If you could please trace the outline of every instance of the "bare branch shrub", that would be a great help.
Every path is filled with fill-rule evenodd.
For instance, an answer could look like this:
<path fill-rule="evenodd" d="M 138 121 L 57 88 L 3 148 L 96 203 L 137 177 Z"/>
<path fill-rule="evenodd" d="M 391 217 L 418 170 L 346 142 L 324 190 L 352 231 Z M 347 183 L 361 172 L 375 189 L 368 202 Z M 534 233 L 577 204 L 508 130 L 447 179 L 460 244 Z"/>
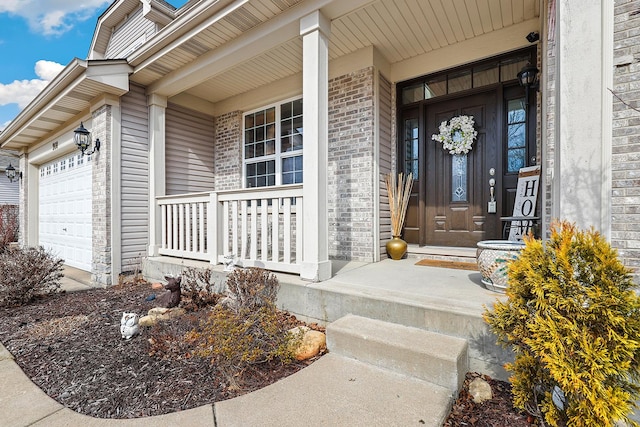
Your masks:
<path fill-rule="evenodd" d="M 8 248 L 10 243 L 17 241 L 18 238 L 19 226 L 18 214 L 19 210 L 18 206 L 12 205 L 0 205 L 0 252 L 4 252 Z"/>
<path fill-rule="evenodd" d="M 276 300 L 279 287 L 279 282 L 274 274 L 260 268 L 248 268 L 244 269 L 235 269 L 227 278 L 227 288 L 224 304 L 237 311 L 241 309 L 255 310 L 265 305 L 275 305 Z"/>
<path fill-rule="evenodd" d="M 0 253 L 0 306 L 11 306 L 22 305 L 30 302 L 38 296 L 58 291 L 60 287 L 60 280 L 63 276 L 63 260 L 55 257 L 42 247 L 33 248 L 10 248 Z"/>
<path fill-rule="evenodd" d="M 182 298 L 181 306 L 187 310 L 192 311 L 196 311 L 206 307 L 217 304 L 223 296 L 216 285 L 217 284 L 211 282 L 211 270 L 189 267 L 184 270 L 182 274 L 181 290 Z"/>

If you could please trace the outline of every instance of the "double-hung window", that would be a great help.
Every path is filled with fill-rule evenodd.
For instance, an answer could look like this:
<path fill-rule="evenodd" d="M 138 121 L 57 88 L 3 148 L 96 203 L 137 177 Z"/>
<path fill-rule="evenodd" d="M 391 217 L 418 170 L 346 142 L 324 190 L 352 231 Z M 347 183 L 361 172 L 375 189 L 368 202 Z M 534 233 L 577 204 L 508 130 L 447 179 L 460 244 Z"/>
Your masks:
<path fill-rule="evenodd" d="M 278 103 L 244 115 L 243 155 L 244 177 L 246 188 L 302 183 L 302 154 L 303 142 L 302 99 L 298 98 Z"/>

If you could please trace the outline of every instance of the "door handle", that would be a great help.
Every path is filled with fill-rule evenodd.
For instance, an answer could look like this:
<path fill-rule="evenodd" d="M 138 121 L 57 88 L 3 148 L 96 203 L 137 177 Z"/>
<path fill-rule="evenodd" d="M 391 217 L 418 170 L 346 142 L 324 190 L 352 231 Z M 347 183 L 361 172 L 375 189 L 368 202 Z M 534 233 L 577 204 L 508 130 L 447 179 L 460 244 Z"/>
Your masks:
<path fill-rule="evenodd" d="M 495 200 L 495 181 L 494 177 L 489 179 L 490 191 L 490 200 L 488 204 L 487 212 L 493 214 L 497 213 L 497 204 Z"/>

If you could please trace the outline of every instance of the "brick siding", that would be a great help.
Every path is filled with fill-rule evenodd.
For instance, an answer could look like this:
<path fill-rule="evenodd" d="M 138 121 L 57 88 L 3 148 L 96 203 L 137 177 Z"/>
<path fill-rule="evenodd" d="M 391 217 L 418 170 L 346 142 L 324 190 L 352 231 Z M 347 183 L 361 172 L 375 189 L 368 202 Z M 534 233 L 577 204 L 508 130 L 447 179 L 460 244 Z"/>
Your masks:
<path fill-rule="evenodd" d="M 618 249 L 621 258 L 626 265 L 636 270 L 640 268 L 640 110 L 640 33 L 640 0 L 615 1 L 614 16 L 614 85 L 613 112 L 612 165 L 612 227 L 611 237 L 612 245 Z"/>
<path fill-rule="evenodd" d="M 375 247 L 378 243 L 373 233 L 375 217 L 374 196 L 374 162 L 374 68 L 371 67 L 329 80 L 329 122 L 328 197 L 329 235 L 329 255 L 331 259 L 343 260 L 374 261 Z"/>
<path fill-rule="evenodd" d="M 114 283 L 112 275 L 111 244 L 111 138 L 112 131 L 111 124 L 111 105 L 104 105 L 92 113 L 92 136 L 94 140 L 99 138 L 101 142 L 100 151 L 92 156 L 92 242 L 93 249 L 92 262 L 92 282 L 104 286 L 109 286 Z"/>
<path fill-rule="evenodd" d="M 242 112 L 235 111 L 215 118 L 215 139 L 214 162 L 214 187 L 216 191 L 231 190 L 236 190 L 242 188 L 242 136 L 241 132 Z"/>

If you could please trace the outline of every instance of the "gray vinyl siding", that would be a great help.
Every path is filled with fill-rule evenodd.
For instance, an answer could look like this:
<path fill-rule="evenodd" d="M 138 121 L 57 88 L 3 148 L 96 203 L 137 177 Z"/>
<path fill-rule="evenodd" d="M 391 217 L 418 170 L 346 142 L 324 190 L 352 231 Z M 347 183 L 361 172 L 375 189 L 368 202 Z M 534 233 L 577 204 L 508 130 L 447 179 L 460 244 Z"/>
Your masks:
<path fill-rule="evenodd" d="M 121 231 L 122 271 L 132 271 L 141 257 L 147 254 L 148 238 L 149 197 L 148 160 L 149 141 L 148 128 L 148 110 L 144 88 L 131 84 L 129 92 L 121 98 L 122 134 L 121 165 Z"/>
<path fill-rule="evenodd" d="M 8 204 L 11 205 L 19 205 L 19 184 L 20 180 L 18 178 L 11 183 L 6 176 L 5 171 L 1 169 L 0 174 L 0 205 Z M 15 173 L 18 175 L 19 171 Z"/>
<path fill-rule="evenodd" d="M 392 153 L 391 126 L 391 83 L 380 74 L 379 81 L 379 121 L 378 125 L 379 137 L 379 177 L 380 199 L 380 255 L 381 259 L 387 258 L 385 244 L 391 237 L 391 227 L 390 212 L 385 181 L 384 176 L 392 171 Z"/>
<path fill-rule="evenodd" d="M 214 118 L 170 103 L 166 112 L 166 194 L 170 195 L 199 192 L 214 191 Z"/>
<path fill-rule="evenodd" d="M 124 58 L 131 53 L 129 48 L 143 36 L 145 36 L 145 41 L 151 38 L 156 32 L 156 24 L 143 16 L 142 5 L 134 12 L 122 23 L 117 26 L 109 41 L 105 54 L 105 59 Z"/>

